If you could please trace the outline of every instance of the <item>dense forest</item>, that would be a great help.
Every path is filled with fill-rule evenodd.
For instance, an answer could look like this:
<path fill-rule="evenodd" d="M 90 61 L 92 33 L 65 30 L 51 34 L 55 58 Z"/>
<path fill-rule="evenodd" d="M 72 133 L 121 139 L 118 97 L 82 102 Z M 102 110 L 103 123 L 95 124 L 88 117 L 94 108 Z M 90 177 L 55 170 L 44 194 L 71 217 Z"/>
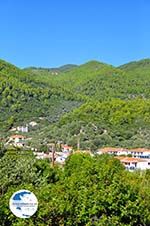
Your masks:
<path fill-rule="evenodd" d="M 12 132 L 9 131 L 14 127 L 25 125 L 32 121 L 36 121 L 37 125 L 33 130 L 32 127 L 27 135 L 33 139 L 30 142 L 32 146 L 40 147 L 44 139 L 45 144 L 49 142 L 59 141 L 77 147 L 77 139 L 80 139 L 80 148 L 94 150 L 100 147 L 106 146 L 141 147 L 150 147 L 150 91 L 149 87 L 150 83 L 150 59 L 145 59 L 140 61 L 128 63 L 117 68 L 111 65 L 95 61 L 91 61 L 80 66 L 74 65 L 66 65 L 57 69 L 55 68 L 38 68 L 32 67 L 24 69 L 20 69 L 2 60 L 0 62 L 0 138 L 5 141 Z"/>

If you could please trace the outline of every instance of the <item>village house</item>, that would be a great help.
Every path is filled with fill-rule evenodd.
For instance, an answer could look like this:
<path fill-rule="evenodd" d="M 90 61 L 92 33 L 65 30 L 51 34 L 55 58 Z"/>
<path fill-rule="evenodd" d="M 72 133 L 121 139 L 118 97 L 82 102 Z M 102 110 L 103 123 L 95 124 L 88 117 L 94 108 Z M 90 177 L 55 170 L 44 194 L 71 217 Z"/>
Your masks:
<path fill-rule="evenodd" d="M 33 152 L 37 159 L 51 159 L 52 157 L 52 153 L 50 152 L 51 153 L 37 152 Z"/>
<path fill-rule="evenodd" d="M 132 155 L 132 157 L 139 158 L 148 158 L 149 160 L 150 156 L 150 150 L 148 149 L 140 148 L 135 149 L 127 150 L 127 153 Z"/>
<path fill-rule="evenodd" d="M 66 160 L 67 159 L 63 156 L 58 156 L 55 160 L 56 163 L 60 164 L 64 164 Z"/>
<path fill-rule="evenodd" d="M 70 146 L 66 145 L 62 144 L 61 146 L 62 152 L 70 152 L 74 149 Z"/>
<path fill-rule="evenodd" d="M 104 154 L 105 153 L 119 156 L 122 155 L 127 155 L 126 149 L 120 148 L 106 147 L 107 148 L 102 148 L 97 151 L 97 154 Z"/>
<path fill-rule="evenodd" d="M 56 152 L 55 155 L 56 159 L 55 160 L 56 163 L 60 163 L 61 164 L 65 163 L 66 159 L 70 156 L 71 152 L 69 148 L 69 150 L 67 149 L 68 150 L 64 149 L 64 151 L 60 152 Z"/>
<path fill-rule="evenodd" d="M 63 164 L 68 157 L 71 153 L 69 152 L 55 152 L 54 155 L 54 159 L 56 163 Z M 50 159 L 52 160 L 53 153 L 51 152 L 47 153 L 41 152 L 34 152 L 34 156 L 35 155 L 37 159 Z"/>
<path fill-rule="evenodd" d="M 33 121 L 32 120 L 29 124 L 29 126 L 33 127 L 37 126 L 37 122 Z"/>
<path fill-rule="evenodd" d="M 28 130 L 28 126 L 27 125 L 25 126 L 18 126 L 17 129 L 19 132 L 24 132 L 22 133 L 26 132 L 27 134 Z"/>
<path fill-rule="evenodd" d="M 19 147 L 23 147 L 25 144 L 25 138 L 26 140 L 25 136 L 21 135 L 12 135 L 11 137 L 10 135 L 9 141 L 6 143 L 13 144 L 15 146 Z"/>
<path fill-rule="evenodd" d="M 131 149 L 121 148 L 105 147 L 107 148 L 102 148 L 97 151 L 97 154 L 101 154 L 106 153 L 111 154 L 116 156 L 120 156 L 124 155 L 126 156 L 130 155 L 135 158 L 141 158 L 150 159 L 150 151 L 149 149 L 141 148 Z"/>
<path fill-rule="evenodd" d="M 150 169 L 150 160 L 146 159 L 138 158 L 129 157 L 117 156 L 116 158 L 120 160 L 122 162 L 126 169 L 130 171 L 136 170 L 140 169 L 138 170 L 143 170 Z"/>

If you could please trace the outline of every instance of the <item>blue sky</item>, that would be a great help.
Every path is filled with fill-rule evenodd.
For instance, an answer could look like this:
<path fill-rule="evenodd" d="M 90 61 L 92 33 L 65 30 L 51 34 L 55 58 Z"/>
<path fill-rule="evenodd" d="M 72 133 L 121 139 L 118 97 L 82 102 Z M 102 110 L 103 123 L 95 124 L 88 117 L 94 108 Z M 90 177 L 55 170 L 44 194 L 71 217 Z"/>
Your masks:
<path fill-rule="evenodd" d="M 0 0 L 0 58 L 8 61 L 20 67 L 34 66 L 53 67 L 69 63 L 80 64 L 93 59 L 109 63 L 115 65 L 119 65 L 133 60 L 137 60 L 143 58 L 150 58 L 150 12 L 150 0 Z"/>

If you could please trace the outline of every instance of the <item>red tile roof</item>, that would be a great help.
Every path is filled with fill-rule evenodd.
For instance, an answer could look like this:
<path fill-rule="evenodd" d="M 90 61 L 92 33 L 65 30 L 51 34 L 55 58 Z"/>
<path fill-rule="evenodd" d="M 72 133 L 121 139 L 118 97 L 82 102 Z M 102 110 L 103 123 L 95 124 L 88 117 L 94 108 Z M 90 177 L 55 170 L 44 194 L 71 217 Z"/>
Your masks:
<path fill-rule="evenodd" d="M 14 139 L 17 138 L 21 138 L 21 139 L 26 137 L 22 135 L 19 135 L 15 134 L 17 135 L 13 135 L 10 137 Z"/>
<path fill-rule="evenodd" d="M 148 162 L 148 158 L 147 160 L 145 159 L 138 158 L 126 157 L 122 157 L 116 156 L 118 157 L 114 157 L 116 158 L 120 160 L 120 161 L 124 163 L 129 162 L 135 163 L 140 162 Z"/>
<path fill-rule="evenodd" d="M 142 148 L 128 149 L 124 148 L 120 148 L 108 147 L 104 147 L 106 148 L 102 148 L 98 150 L 101 151 L 105 153 L 110 152 L 110 151 L 113 152 L 120 152 L 124 151 L 133 152 L 150 152 L 150 149 Z"/>
<path fill-rule="evenodd" d="M 67 145 L 62 145 L 62 148 L 68 149 L 72 149 L 72 147 Z"/>

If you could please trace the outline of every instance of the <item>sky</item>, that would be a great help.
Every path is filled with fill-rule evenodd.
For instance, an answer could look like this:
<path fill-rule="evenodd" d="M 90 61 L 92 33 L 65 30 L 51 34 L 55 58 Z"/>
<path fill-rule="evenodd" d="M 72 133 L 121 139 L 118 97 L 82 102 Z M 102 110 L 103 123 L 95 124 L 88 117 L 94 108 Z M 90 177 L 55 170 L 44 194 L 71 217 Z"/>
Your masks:
<path fill-rule="evenodd" d="M 10 62 L 22 68 L 30 66 L 55 67 L 69 63 L 76 64 L 82 64 L 91 60 L 96 60 L 108 63 L 117 66 L 134 60 L 138 60 L 144 58 L 150 58 L 150 28 L 150 0 L 0 0 L 0 58 Z"/>

